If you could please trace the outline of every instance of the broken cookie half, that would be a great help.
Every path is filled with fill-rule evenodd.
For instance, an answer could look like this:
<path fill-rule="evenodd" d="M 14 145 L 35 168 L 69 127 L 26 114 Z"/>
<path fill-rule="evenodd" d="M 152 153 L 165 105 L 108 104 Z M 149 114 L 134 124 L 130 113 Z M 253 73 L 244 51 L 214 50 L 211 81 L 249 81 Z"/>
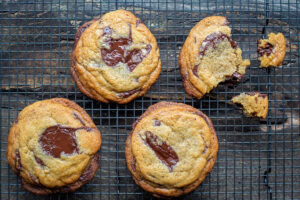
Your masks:
<path fill-rule="evenodd" d="M 179 58 L 179 64 L 185 88 L 188 94 L 200 99 L 204 95 L 209 92 L 220 83 L 232 79 L 240 80 L 245 73 L 247 68 L 250 64 L 249 59 L 243 60 L 242 57 L 242 51 L 238 46 L 236 42 L 231 39 L 231 29 L 228 25 L 229 23 L 226 17 L 218 16 L 211 16 L 200 21 L 190 32 L 181 51 Z"/>
<path fill-rule="evenodd" d="M 268 111 L 268 98 L 267 94 L 262 94 L 258 92 L 250 92 L 248 93 L 242 93 L 239 95 L 232 98 L 233 103 L 239 104 L 242 105 L 244 112 L 247 116 L 256 116 L 264 119 L 267 117 Z"/>

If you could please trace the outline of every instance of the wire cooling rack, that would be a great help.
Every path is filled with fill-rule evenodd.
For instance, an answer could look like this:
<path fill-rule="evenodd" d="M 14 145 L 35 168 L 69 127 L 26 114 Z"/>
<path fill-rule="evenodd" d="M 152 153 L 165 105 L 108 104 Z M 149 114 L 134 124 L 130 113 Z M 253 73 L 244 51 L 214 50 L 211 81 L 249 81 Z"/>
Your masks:
<path fill-rule="evenodd" d="M 300 159 L 299 106 L 300 68 L 299 61 L 300 3 L 296 0 L 248 0 L 231 1 L 223 0 L 212 1 L 208 0 L 197 1 L 193 0 L 174 1 L 170 0 L 107 1 L 79 0 L 31 0 L 27 1 L 5 0 L 0 3 L 0 66 L 1 144 L 0 191 L 1 199 L 151 199 L 152 197 L 135 184 L 126 166 L 124 151 L 125 141 L 131 129 L 131 124 L 151 105 L 163 100 L 182 102 L 193 106 L 201 110 L 211 118 L 216 129 L 220 145 L 217 162 L 212 172 L 194 192 L 182 198 L 187 199 L 300 199 Z M 17 177 L 8 166 L 6 156 L 7 138 L 9 129 L 17 115 L 25 106 L 36 101 L 53 97 L 63 97 L 75 101 L 88 112 L 101 132 L 103 142 L 100 153 L 100 168 L 91 182 L 73 193 L 38 197 L 24 190 Z M 70 75 L 70 54 L 76 29 L 85 22 L 115 9 L 125 9 L 131 11 L 140 18 L 156 37 L 160 48 L 162 64 L 162 71 L 158 80 L 148 93 L 143 97 L 124 105 L 98 103 L 82 94 L 76 86 Z M 185 93 L 177 62 L 179 52 L 190 30 L 199 20 L 211 15 L 226 15 L 231 23 L 233 36 L 243 51 L 243 57 L 251 60 L 251 64 L 241 82 L 234 87 L 222 84 L 201 100 L 192 99 Z M 256 40 L 265 37 L 271 32 L 282 32 L 287 40 L 287 54 L 282 68 L 273 69 L 260 69 L 256 51 Z M 245 117 L 239 109 L 230 102 L 231 97 L 244 91 L 259 91 L 269 95 L 269 114 L 267 120 L 261 120 Z"/>

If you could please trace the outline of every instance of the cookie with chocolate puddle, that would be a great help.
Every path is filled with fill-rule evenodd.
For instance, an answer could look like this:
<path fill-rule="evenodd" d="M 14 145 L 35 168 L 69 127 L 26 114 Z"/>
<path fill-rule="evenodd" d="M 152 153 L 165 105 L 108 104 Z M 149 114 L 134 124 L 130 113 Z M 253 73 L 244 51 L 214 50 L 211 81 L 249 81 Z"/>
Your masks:
<path fill-rule="evenodd" d="M 169 102 L 160 102 L 149 107 L 145 113 L 137 119 L 133 125 L 133 129 L 127 139 L 126 144 L 125 151 L 127 166 L 132 175 L 134 180 L 140 187 L 158 197 L 176 197 L 190 192 L 198 186 L 212 169 L 216 161 L 218 149 L 218 140 L 212 122 L 207 116 L 197 109 L 185 104 Z"/>
<path fill-rule="evenodd" d="M 54 99 L 45 100 L 33 103 L 22 110 L 19 114 L 17 119 L 10 129 L 8 139 L 7 156 L 8 162 L 16 174 L 18 174 L 25 189 L 36 194 L 49 194 L 61 192 L 72 192 L 91 180 L 99 167 L 99 157 L 97 152 L 101 144 L 101 136 L 99 131 L 87 113 L 79 106 L 75 103 L 66 99 L 60 98 L 52 98 Z"/>
<path fill-rule="evenodd" d="M 242 51 L 238 46 L 236 42 L 231 39 L 231 29 L 228 25 L 229 23 L 226 17 L 218 16 L 211 16 L 202 20 L 192 28 L 184 44 L 180 54 L 178 63 L 180 67 L 185 89 L 188 94 L 199 99 L 223 82 L 233 80 L 235 83 L 241 79 L 246 72 L 246 68 L 250 65 L 249 59 L 243 60 L 242 55 Z"/>
<path fill-rule="evenodd" d="M 123 10 L 117 10 L 104 15 L 99 19 L 94 19 L 82 25 L 78 30 L 75 36 L 75 40 L 73 50 L 71 57 L 71 73 L 77 85 L 81 91 L 91 98 L 105 103 L 112 102 L 123 104 L 143 95 L 147 92 L 157 79 L 161 70 L 161 62 L 159 49 L 156 40 L 148 28 L 135 16 L 131 12 Z"/>

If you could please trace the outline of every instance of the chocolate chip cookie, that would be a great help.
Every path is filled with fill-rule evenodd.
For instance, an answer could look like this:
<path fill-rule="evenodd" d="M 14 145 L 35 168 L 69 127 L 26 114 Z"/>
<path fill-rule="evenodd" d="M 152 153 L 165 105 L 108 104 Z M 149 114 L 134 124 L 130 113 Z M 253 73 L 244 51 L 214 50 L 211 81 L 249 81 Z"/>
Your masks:
<path fill-rule="evenodd" d="M 127 139 L 125 151 L 127 164 L 128 168 L 133 176 L 134 181 L 145 190 L 158 197 L 176 197 L 194 190 L 204 179 L 212 169 L 216 161 L 218 149 L 218 142 L 215 130 L 211 121 L 205 114 L 193 107 L 181 103 L 161 102 L 149 107 L 145 113 L 137 119 L 133 125 L 133 129 Z"/>
<path fill-rule="evenodd" d="M 7 156 L 8 162 L 14 172 L 18 174 L 25 189 L 36 194 L 48 194 L 60 192 L 70 192 L 76 190 L 84 184 L 91 180 L 99 167 L 98 155 L 97 153 L 101 144 L 101 138 L 100 133 L 91 119 L 83 109 L 75 103 L 66 99 L 60 98 L 54 98 L 33 103 L 22 110 L 15 121 L 10 130 L 8 138 Z"/>
<path fill-rule="evenodd" d="M 211 16 L 200 21 L 190 32 L 182 48 L 179 58 L 179 65 L 181 69 L 181 73 L 183 78 L 184 86 L 188 94 L 197 98 L 202 98 L 203 95 L 209 92 L 220 83 L 231 79 L 240 80 L 245 73 L 246 69 L 250 64 L 250 60 L 242 60 L 242 51 L 238 46 L 231 38 L 231 28 L 228 26 L 229 22 L 225 17 L 219 16 Z"/>
<path fill-rule="evenodd" d="M 264 119 L 267 117 L 268 111 L 268 98 L 267 94 L 262 94 L 258 92 L 250 92 L 246 93 L 242 93 L 239 95 L 232 98 L 232 101 L 237 104 L 239 104 L 243 106 L 244 113 L 248 116 L 256 116 Z"/>
<path fill-rule="evenodd" d="M 143 95 L 148 91 L 151 86 L 157 79 L 161 70 L 160 52 L 155 38 L 147 27 L 136 17 L 130 11 L 118 10 L 103 15 L 100 19 L 95 19 L 84 24 L 79 28 L 76 34 L 74 46 L 71 58 L 72 62 L 71 73 L 79 89 L 88 96 L 99 101 L 107 103 L 111 101 L 123 104 Z"/>
<path fill-rule="evenodd" d="M 286 41 L 284 35 L 281 33 L 271 33 L 268 35 L 268 39 L 262 39 L 258 40 L 258 47 L 257 51 L 259 55 L 259 59 L 261 62 L 261 66 L 262 68 L 267 67 L 271 67 L 269 66 L 276 67 L 282 65 L 282 63 L 284 59 L 286 51 Z"/>

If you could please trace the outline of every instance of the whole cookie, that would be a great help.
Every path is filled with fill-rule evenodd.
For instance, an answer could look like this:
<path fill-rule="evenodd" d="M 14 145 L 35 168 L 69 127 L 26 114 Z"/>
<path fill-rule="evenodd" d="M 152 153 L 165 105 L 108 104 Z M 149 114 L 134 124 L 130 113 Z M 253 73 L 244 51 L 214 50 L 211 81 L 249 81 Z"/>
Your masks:
<path fill-rule="evenodd" d="M 111 101 L 123 104 L 128 102 L 137 97 L 144 95 L 151 86 L 157 79 L 161 70 L 160 52 L 154 37 L 147 27 L 136 17 L 130 11 L 118 10 L 105 14 L 99 19 L 95 19 L 84 24 L 79 28 L 76 34 L 74 46 L 71 58 L 72 62 L 71 73 L 77 85 L 81 91 L 91 98 L 107 103 Z"/>
<path fill-rule="evenodd" d="M 161 102 L 149 107 L 145 113 L 137 119 L 133 125 L 133 129 L 127 139 L 125 150 L 127 164 L 128 168 L 133 176 L 134 181 L 145 190 L 158 197 L 176 197 L 194 190 L 204 179 L 212 169 L 216 161 L 218 149 L 218 142 L 215 130 L 211 121 L 207 116 L 197 109 L 185 104 L 168 102 Z"/>
<path fill-rule="evenodd" d="M 181 69 L 181 73 L 183 78 L 184 86 L 188 94 L 197 98 L 202 98 L 203 95 L 209 92 L 220 83 L 231 79 L 240 80 L 245 73 L 247 66 L 250 66 L 250 60 L 242 60 L 242 51 L 231 38 L 231 29 L 228 25 L 229 23 L 225 17 L 219 16 L 211 16 L 200 21 L 190 32 L 182 48 L 179 58 L 179 65 Z"/>
<path fill-rule="evenodd" d="M 261 66 L 259 66 L 263 68 L 266 67 L 271 67 L 269 66 L 276 67 L 282 65 L 282 63 L 284 59 L 286 51 L 286 41 L 284 35 L 281 33 L 271 33 L 268 35 L 268 39 L 262 39 L 258 40 L 258 47 L 257 51 L 259 55 L 259 59 L 261 62 Z"/>
<path fill-rule="evenodd" d="M 101 144 L 101 138 L 100 133 L 91 119 L 83 109 L 75 103 L 66 99 L 60 98 L 52 98 L 54 99 L 45 100 L 33 103 L 22 110 L 15 121 L 10 130 L 8 138 L 7 156 L 8 162 L 14 171 L 20 176 L 24 188 L 31 192 L 38 194 L 48 194 L 60 192 L 70 192 L 76 190 L 84 184 L 91 180 L 99 167 L 98 155 L 97 153 Z"/>

